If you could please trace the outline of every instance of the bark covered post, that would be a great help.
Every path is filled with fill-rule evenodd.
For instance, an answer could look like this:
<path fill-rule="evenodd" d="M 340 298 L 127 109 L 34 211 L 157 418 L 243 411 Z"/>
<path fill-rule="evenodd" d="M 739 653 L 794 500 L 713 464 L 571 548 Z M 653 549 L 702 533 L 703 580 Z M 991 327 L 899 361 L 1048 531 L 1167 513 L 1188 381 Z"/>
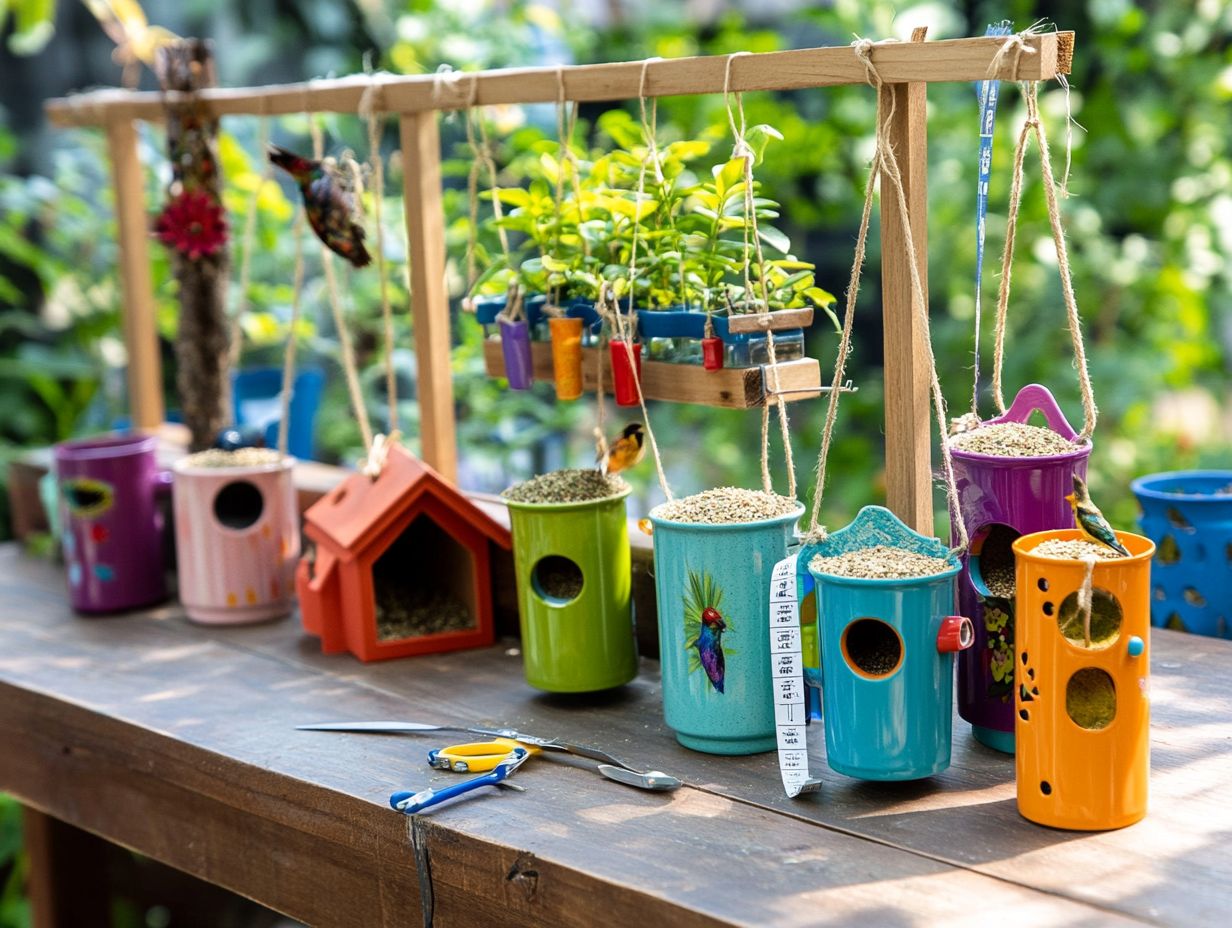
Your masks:
<path fill-rule="evenodd" d="M 172 173 L 167 206 L 159 220 L 158 236 L 172 248 L 173 273 L 179 285 L 180 315 L 175 347 L 178 392 L 193 451 L 211 447 L 220 429 L 229 422 L 229 327 L 226 309 L 226 290 L 229 272 L 225 217 L 221 203 L 221 180 L 216 147 L 218 121 L 195 93 L 216 83 L 212 47 L 204 40 L 188 39 L 160 49 L 158 72 L 161 86 L 169 95 L 166 101 L 166 140 Z"/>

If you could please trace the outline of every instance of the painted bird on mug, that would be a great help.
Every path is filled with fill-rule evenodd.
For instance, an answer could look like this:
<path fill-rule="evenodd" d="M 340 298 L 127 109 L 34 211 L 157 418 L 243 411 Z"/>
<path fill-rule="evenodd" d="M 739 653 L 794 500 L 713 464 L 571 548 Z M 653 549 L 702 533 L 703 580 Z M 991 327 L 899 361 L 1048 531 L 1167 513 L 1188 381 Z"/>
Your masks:
<path fill-rule="evenodd" d="M 1074 474 L 1073 479 L 1073 493 L 1065 497 L 1073 509 L 1076 526 L 1085 540 L 1111 548 L 1122 556 L 1127 557 L 1131 554 L 1118 540 L 1114 531 L 1095 504 L 1091 500 L 1087 486 L 1080 476 Z"/>
<path fill-rule="evenodd" d="M 645 455 L 645 436 L 642 423 L 634 422 L 625 426 L 619 438 L 612 442 L 605 457 L 601 454 L 597 462 L 600 470 L 606 475 L 616 474 L 639 464 Z"/>
<path fill-rule="evenodd" d="M 364 244 L 365 233 L 363 227 L 354 221 L 354 197 L 343 185 L 334 169 L 321 161 L 306 158 L 274 145 L 270 145 L 268 155 L 270 161 L 290 174 L 300 188 L 309 222 L 319 239 L 331 250 L 357 267 L 364 267 L 370 263 L 371 258 Z"/>
<path fill-rule="evenodd" d="M 701 665 L 715 690 L 720 693 L 724 693 L 725 673 L 725 658 L 721 638 L 727 626 L 717 609 L 710 607 L 703 610 L 701 617 L 701 629 L 696 642 Z"/>

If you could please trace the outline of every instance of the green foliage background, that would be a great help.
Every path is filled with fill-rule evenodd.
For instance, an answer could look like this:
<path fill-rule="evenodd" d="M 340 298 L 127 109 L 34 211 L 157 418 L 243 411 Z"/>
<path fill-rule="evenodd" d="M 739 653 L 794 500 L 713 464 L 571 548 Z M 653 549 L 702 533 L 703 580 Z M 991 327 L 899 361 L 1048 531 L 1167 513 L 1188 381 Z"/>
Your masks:
<path fill-rule="evenodd" d="M 637 3 L 615 27 L 583 25 L 567 3 L 526 0 L 282 0 L 273 4 L 193 0 L 146 3 L 150 19 L 184 34 L 216 35 L 224 83 L 293 80 L 372 67 L 407 73 L 431 72 L 444 62 L 460 68 L 771 50 L 906 34 L 926 22 L 932 38 L 982 33 L 987 22 L 1007 16 L 1021 28 L 1042 17 L 1079 33 L 1069 103 L 1075 119 L 1071 195 L 1063 206 L 1101 416 L 1092 463 L 1093 492 L 1115 524 L 1128 527 L 1136 514 L 1127 483 L 1135 475 L 1163 469 L 1229 465 L 1228 369 L 1232 331 L 1232 109 L 1232 4 L 1225 0 L 1138 4 L 1124 1 L 899 4 L 850 0 L 803 5 L 770 21 L 734 10 L 702 25 L 682 18 L 678 4 Z M 48 132 L 0 111 L 0 461 L 23 449 L 109 426 L 125 407 L 113 212 L 99 133 Z M 749 124 L 771 124 L 785 136 L 757 172 L 766 194 L 783 203 L 781 223 L 801 257 L 816 262 L 818 284 L 838 294 L 845 285 L 873 131 L 873 92 L 852 87 L 745 98 Z M 929 286 L 939 364 L 950 405 L 962 412 L 970 400 L 977 109 L 971 85 L 945 85 L 929 91 Z M 592 455 L 593 403 L 556 404 L 549 385 L 514 394 L 482 375 L 481 334 L 470 317 L 457 316 L 453 361 L 465 484 L 487 490 Z M 230 119 L 221 153 L 236 240 L 252 190 L 260 189 L 244 363 L 276 361 L 287 336 L 292 258 L 289 188 L 262 179 L 255 120 Z M 1010 390 L 1034 380 L 1050 385 L 1074 421 L 1081 418 L 1047 220 L 1034 162 L 1030 159 L 1015 268 L 1006 381 Z M 825 521 L 840 525 L 861 505 L 883 499 L 879 263 L 874 231 L 857 320 L 857 348 L 850 370 L 860 392 L 844 398 L 828 487 Z M 721 483 L 757 486 L 758 414 L 656 404 L 651 411 L 674 489 L 685 493 Z M 303 351 L 331 375 L 318 433 L 325 458 L 348 462 L 358 456 L 358 432 L 347 407 L 318 266 L 309 260 Z M 985 274 L 985 309 L 994 305 L 1012 142 L 1023 115 L 1019 94 L 1005 87 L 997 125 Z M 372 415 L 383 422 L 377 282 L 369 271 L 347 278 Z M 552 106 L 491 112 L 507 185 L 519 180 L 519 159 L 556 136 Z M 466 227 L 464 127 L 454 118 L 444 122 L 451 285 L 461 291 Z M 665 98 L 658 109 L 662 139 L 702 137 L 729 145 L 721 98 Z M 4 2 L 13 12 L 0 69 L 17 68 L 13 52 L 34 52 L 49 38 L 48 2 Z M 13 875 L 13 809 L 0 805 L 0 926 L 24 923 Z M 823 411 L 818 401 L 792 405 L 794 446 L 805 494 Z M 416 425 L 409 313 L 397 313 L 402 428 L 414 440 Z M 390 195 L 384 210 L 396 305 L 405 306 L 400 200 Z M 175 327 L 174 289 L 162 248 L 151 247 L 161 332 L 170 339 Z M 1040 96 L 1057 163 L 1063 160 L 1066 96 L 1053 84 Z M 355 118 L 325 119 L 331 152 L 366 152 L 365 129 Z M 142 137 L 151 205 L 160 202 L 162 139 L 148 128 Z M 824 317 L 809 334 L 809 352 L 829 368 L 836 343 Z M 277 142 L 307 150 L 305 119 L 287 117 L 272 128 Z M 94 27 L 61 2 L 51 52 L 74 24 L 79 36 Z M 634 511 L 652 505 L 658 493 L 648 466 L 638 475 Z M 106 63 L 107 41 L 99 33 L 90 40 L 102 64 L 97 83 L 119 80 Z M 583 124 L 593 126 L 602 109 L 584 107 Z M 6 533 L 6 498 L 0 493 L 0 539 Z M 387 125 L 382 146 L 391 153 L 397 133 Z M 401 179 L 395 164 L 387 181 L 394 193 Z"/>

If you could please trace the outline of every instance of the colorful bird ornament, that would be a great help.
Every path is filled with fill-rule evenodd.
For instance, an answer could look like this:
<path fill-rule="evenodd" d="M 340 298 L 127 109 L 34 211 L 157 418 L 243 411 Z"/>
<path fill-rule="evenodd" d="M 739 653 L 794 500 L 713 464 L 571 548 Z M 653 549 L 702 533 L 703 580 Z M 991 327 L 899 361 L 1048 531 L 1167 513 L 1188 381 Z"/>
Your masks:
<path fill-rule="evenodd" d="M 724 693 L 725 667 L 725 656 L 721 642 L 722 634 L 727 627 L 721 615 L 716 609 L 709 607 L 702 611 L 701 628 L 696 644 L 701 665 L 715 690 L 720 693 Z"/>
<path fill-rule="evenodd" d="M 1073 477 L 1073 493 L 1065 497 L 1073 509 L 1076 526 L 1085 540 L 1111 548 L 1121 556 L 1127 557 L 1131 554 L 1118 540 L 1114 531 L 1090 497 L 1088 489 L 1084 481 L 1076 473 Z"/>
<path fill-rule="evenodd" d="M 324 162 L 306 158 L 274 145 L 269 145 L 269 161 L 289 173 L 301 190 L 309 223 L 320 240 L 330 249 L 356 267 L 365 267 L 372 259 L 364 245 L 365 232 L 354 220 L 354 198 L 342 183 L 335 169 Z"/>
<path fill-rule="evenodd" d="M 600 454 L 597 463 L 601 471 L 607 475 L 616 474 L 639 464 L 645 455 L 645 437 L 642 423 L 634 422 L 625 426 L 620 437 L 611 444 L 606 455 Z"/>

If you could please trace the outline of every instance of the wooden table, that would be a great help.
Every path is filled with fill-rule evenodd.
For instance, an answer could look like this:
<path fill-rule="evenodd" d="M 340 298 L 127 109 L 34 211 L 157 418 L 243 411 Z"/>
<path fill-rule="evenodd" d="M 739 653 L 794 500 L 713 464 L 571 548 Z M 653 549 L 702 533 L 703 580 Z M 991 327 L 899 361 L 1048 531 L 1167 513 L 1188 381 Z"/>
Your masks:
<path fill-rule="evenodd" d="M 773 754 L 723 760 L 679 748 L 662 723 L 657 666 L 645 661 L 637 682 L 605 697 L 567 698 L 539 695 L 524 684 L 512 646 L 364 666 L 348 656 L 323 657 L 293 621 L 225 631 L 194 627 L 173 606 L 118 618 L 82 620 L 67 610 L 59 568 L 28 559 L 12 546 L 0 551 L 0 787 L 37 809 L 315 925 L 453 925 L 604 925 L 801 924 L 904 925 L 956 919 L 978 924 L 1223 923 L 1232 907 L 1231 811 L 1227 793 L 1232 777 L 1232 642 L 1154 631 L 1152 807 L 1146 821 L 1117 833 L 1085 834 L 1047 830 L 1020 819 L 1015 808 L 1012 760 L 974 743 L 965 724 L 956 723 L 954 765 L 939 777 L 908 784 L 864 784 L 825 770 L 822 792 L 793 802 L 782 795 Z M 489 790 L 408 820 L 387 807 L 389 792 L 452 779 L 425 767 L 424 753 L 441 739 L 295 732 L 294 724 L 315 720 L 384 718 L 456 723 L 499 723 L 600 745 L 616 754 L 681 776 L 689 785 L 671 794 L 644 794 L 610 782 L 567 760 L 535 758 L 516 776 L 526 793 Z"/>

